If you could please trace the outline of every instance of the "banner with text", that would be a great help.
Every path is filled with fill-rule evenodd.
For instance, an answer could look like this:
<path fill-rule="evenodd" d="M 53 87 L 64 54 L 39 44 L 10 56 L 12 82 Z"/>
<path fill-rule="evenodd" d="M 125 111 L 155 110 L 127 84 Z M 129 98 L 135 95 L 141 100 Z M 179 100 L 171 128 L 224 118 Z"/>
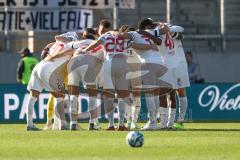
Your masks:
<path fill-rule="evenodd" d="M 0 8 L 6 7 L 11 8 L 28 8 L 26 7 L 32 8 L 30 7 L 46 9 L 51 8 L 55 8 L 64 7 L 62 8 L 71 7 L 91 9 L 99 9 L 112 8 L 116 6 L 119 6 L 120 8 L 129 9 L 134 9 L 135 7 L 135 0 L 0 0 Z"/>
<path fill-rule="evenodd" d="M 83 29 L 88 27 L 92 27 L 93 23 L 93 13 L 91 10 L 81 9 L 83 10 L 77 9 L 69 10 L 65 9 L 61 10 L 34 10 L 18 9 L 12 10 L 14 9 L 10 9 L 6 11 L 0 9 L 0 31 L 31 31 L 29 30 L 38 31 L 62 31 L 60 32 L 67 31 L 83 31 Z"/>
<path fill-rule="evenodd" d="M 188 103 L 188 108 L 186 116 L 186 120 L 194 120 L 217 121 L 240 121 L 240 84 L 218 83 L 216 84 L 194 84 L 187 89 Z M 9 123 L 24 122 L 26 121 L 25 110 L 26 105 L 29 94 L 27 91 L 25 86 L 19 85 L 5 85 L 1 84 L 0 87 L 0 123 Z M 38 102 L 35 104 L 35 108 L 34 113 L 35 122 L 46 122 L 46 110 L 49 93 L 42 93 L 39 98 Z M 81 94 L 78 99 L 79 105 L 79 113 L 81 113 L 81 119 L 85 119 L 89 118 L 88 108 L 89 98 L 81 88 Z M 147 121 L 147 113 L 146 104 L 144 96 L 142 98 L 142 104 L 141 111 L 139 119 Z M 100 113 L 102 110 L 102 114 L 101 120 L 105 119 L 103 108 L 103 105 L 100 109 Z M 98 104 L 101 104 L 101 99 L 99 99 Z M 117 112 L 114 116 L 117 117 Z M 66 95 L 66 101 L 68 98 Z"/>
<path fill-rule="evenodd" d="M 239 121 L 240 119 L 240 83 L 236 84 L 226 83 L 214 83 L 212 84 L 195 84 L 188 88 L 187 90 L 187 94 L 189 105 L 188 114 L 190 119 L 195 120 L 218 120 L 225 121 L 230 120 Z"/>

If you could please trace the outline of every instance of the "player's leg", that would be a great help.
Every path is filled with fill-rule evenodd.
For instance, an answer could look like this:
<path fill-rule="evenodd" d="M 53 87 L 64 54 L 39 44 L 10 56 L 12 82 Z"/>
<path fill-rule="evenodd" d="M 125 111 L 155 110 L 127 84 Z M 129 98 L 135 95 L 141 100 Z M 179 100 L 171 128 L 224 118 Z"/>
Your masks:
<path fill-rule="evenodd" d="M 79 129 L 77 119 L 78 121 L 78 99 L 79 91 L 79 87 L 77 86 L 68 85 L 68 92 L 70 96 L 70 130 L 77 130 Z"/>
<path fill-rule="evenodd" d="M 126 127 L 130 129 L 132 120 L 132 112 L 133 104 L 132 102 L 130 106 L 126 108 L 126 121 L 127 119 Z M 133 96 L 131 92 L 130 97 L 131 101 L 133 102 Z"/>
<path fill-rule="evenodd" d="M 138 119 L 141 107 L 141 92 L 139 91 L 133 91 L 133 106 L 131 107 L 132 111 L 132 119 L 131 128 L 133 129 L 137 129 L 139 128 L 137 124 Z"/>
<path fill-rule="evenodd" d="M 30 94 L 29 98 L 27 102 L 26 111 L 27 119 L 26 117 L 27 121 L 27 129 L 28 131 L 32 131 L 39 130 L 33 123 L 33 118 L 34 106 L 40 94 L 40 92 L 35 90 L 30 90 Z"/>
<path fill-rule="evenodd" d="M 130 99 L 129 82 L 126 78 L 127 70 L 127 56 L 123 55 L 119 55 L 122 57 L 120 59 L 117 55 L 112 58 L 111 73 L 111 77 L 113 84 L 115 90 L 116 90 L 118 101 L 118 130 L 120 131 L 124 131 L 129 130 L 125 125 L 124 123 L 126 112 L 127 107 L 131 107 Z"/>
<path fill-rule="evenodd" d="M 150 63 L 143 66 L 142 70 L 145 71 L 149 71 L 147 75 L 142 76 L 143 88 L 146 86 L 147 86 L 145 90 L 145 97 L 148 111 L 149 121 L 143 128 L 143 130 L 156 130 L 160 129 L 157 124 L 157 112 L 159 104 L 158 96 L 159 98 L 160 87 L 162 87 L 162 82 L 160 85 L 159 80 L 159 78 L 162 74 L 166 72 L 166 71 L 165 67 Z"/>
<path fill-rule="evenodd" d="M 130 95 L 128 90 L 117 90 L 118 100 L 118 115 L 119 113 L 118 122 L 118 126 L 119 124 L 118 130 L 120 131 L 124 131 L 129 130 L 126 126 L 125 128 L 124 122 L 126 113 L 126 109 L 127 107 L 131 107 L 130 97 L 129 97 Z M 120 87 L 123 89 L 126 87 Z"/>
<path fill-rule="evenodd" d="M 164 92 L 161 91 L 159 95 L 160 106 L 159 106 L 160 122 L 160 128 L 164 129 L 167 128 L 168 116 L 168 93 Z"/>
<path fill-rule="evenodd" d="M 54 110 L 54 106 L 52 105 L 54 105 L 53 100 L 54 102 L 54 96 L 53 98 L 52 94 L 50 94 L 49 97 L 47 105 L 47 122 L 44 128 L 44 130 L 48 130 L 52 129 L 52 122 Z"/>
<path fill-rule="evenodd" d="M 98 130 L 99 128 L 98 120 L 99 114 L 99 110 L 100 106 L 97 106 L 97 89 L 96 91 L 97 82 L 101 81 L 102 73 L 102 68 L 103 62 L 94 56 L 88 55 L 83 55 L 84 58 L 85 56 L 87 63 L 88 61 L 88 68 L 85 73 L 83 76 L 82 74 L 83 80 L 86 84 L 87 88 L 87 92 L 89 97 L 89 110 L 90 116 L 89 125 L 89 130 Z M 98 123 L 98 127 L 97 125 Z"/>
<path fill-rule="evenodd" d="M 115 130 L 114 123 L 114 114 L 115 108 L 114 104 L 115 94 L 115 88 L 113 84 L 114 80 L 115 81 L 114 77 L 110 76 L 113 74 L 111 74 L 112 70 L 112 65 L 111 67 L 112 60 L 110 59 L 106 59 L 103 64 L 103 96 L 104 106 L 105 114 L 107 117 L 109 124 L 107 130 Z"/>
<path fill-rule="evenodd" d="M 67 67 L 68 75 L 68 85 L 67 87 L 70 99 L 70 130 L 79 130 L 80 128 L 78 125 L 78 105 L 79 87 L 80 82 L 82 78 L 81 77 L 81 63 L 77 65 L 80 65 L 78 66 L 74 66 L 78 63 L 75 62 L 78 60 L 78 57 L 73 57 L 68 63 Z"/>
<path fill-rule="evenodd" d="M 67 130 L 65 112 L 65 105 L 64 101 L 65 93 L 63 92 L 51 92 L 51 93 L 54 97 L 54 113 L 56 117 L 56 118 L 59 122 L 58 130 Z"/>
<path fill-rule="evenodd" d="M 171 101 L 169 109 L 168 121 L 167 126 L 169 129 L 172 129 L 174 126 L 175 117 L 176 113 L 176 90 L 173 90 L 169 93 L 170 97 L 170 101 Z"/>
<path fill-rule="evenodd" d="M 129 128 L 135 129 L 139 128 L 137 124 L 137 122 L 139 115 L 141 104 L 141 93 L 140 89 L 142 84 L 141 75 L 141 59 L 136 53 L 131 50 L 129 50 L 129 53 L 127 61 L 128 68 L 127 79 L 128 79 L 130 84 L 129 87 L 132 94 L 131 93 L 131 98 L 132 102 L 131 107 L 127 107 L 127 113 L 130 113 L 128 114 L 127 115 L 127 125 L 125 125 Z"/>
<path fill-rule="evenodd" d="M 156 103 L 156 97 L 158 96 L 153 93 L 157 92 L 153 89 L 154 90 L 145 91 L 145 95 L 146 103 L 148 111 L 148 115 L 149 119 L 148 123 L 141 129 L 144 130 L 156 130 L 160 129 L 157 124 L 157 111 L 156 113 L 157 108 Z"/>
<path fill-rule="evenodd" d="M 181 88 L 177 90 L 179 99 L 179 116 L 177 121 L 178 123 L 174 126 L 177 128 L 182 128 L 180 129 L 184 128 L 183 123 L 184 122 L 187 109 L 188 105 L 188 102 L 186 94 L 186 90 L 185 88 Z"/>
<path fill-rule="evenodd" d="M 107 117 L 109 124 L 107 130 L 115 130 L 114 123 L 114 109 L 115 111 L 114 102 L 115 94 L 113 90 L 107 89 L 105 89 L 103 94 L 104 106 L 105 113 L 107 116 Z"/>
<path fill-rule="evenodd" d="M 27 126 L 27 130 L 30 131 L 39 130 L 33 123 L 33 118 L 34 106 L 40 94 L 40 93 L 43 89 L 42 83 L 37 73 L 37 68 L 42 64 L 38 63 L 40 64 L 36 65 L 32 72 L 27 88 L 29 90 L 30 94 L 30 95 L 27 102 L 26 108 Z"/>
<path fill-rule="evenodd" d="M 97 130 L 100 129 L 95 126 L 95 125 L 97 122 L 99 114 L 99 106 L 97 106 L 97 94 L 96 85 L 87 85 L 87 92 L 89 96 L 89 111 L 90 115 L 89 126 L 89 130 Z"/>

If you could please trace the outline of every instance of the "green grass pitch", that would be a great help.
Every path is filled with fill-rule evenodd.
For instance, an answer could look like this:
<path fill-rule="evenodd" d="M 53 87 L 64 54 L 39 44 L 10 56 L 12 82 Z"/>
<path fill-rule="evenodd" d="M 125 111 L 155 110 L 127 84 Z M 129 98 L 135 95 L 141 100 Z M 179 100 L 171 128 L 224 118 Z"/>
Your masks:
<path fill-rule="evenodd" d="M 28 132 L 25 129 L 25 125 L 21 124 L 0 124 L 0 160 L 26 160 L 31 159 L 40 160 L 44 159 L 53 160 L 59 159 L 64 160 L 68 159 L 81 160 L 89 159 L 96 160 L 104 159 L 115 160 L 123 160 L 127 159 L 132 160 L 178 160 L 240 160 L 240 123 L 186 123 L 185 126 L 186 130 L 182 131 L 147 131 L 143 132 L 145 140 L 144 146 L 141 148 L 132 148 L 127 145 L 125 141 L 125 138 L 128 132 L 108 131 L 50 131 Z M 81 125 L 85 128 L 87 128 L 87 123 Z M 41 123 L 38 127 L 44 127 Z M 103 127 L 107 127 L 105 123 Z"/>

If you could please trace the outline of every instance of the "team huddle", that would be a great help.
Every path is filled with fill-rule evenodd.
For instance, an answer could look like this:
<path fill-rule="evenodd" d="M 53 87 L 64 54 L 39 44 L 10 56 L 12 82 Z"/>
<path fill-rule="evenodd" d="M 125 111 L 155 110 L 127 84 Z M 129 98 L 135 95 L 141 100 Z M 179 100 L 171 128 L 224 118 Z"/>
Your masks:
<path fill-rule="evenodd" d="M 117 99 L 118 121 L 118 131 L 126 131 L 132 129 L 151 130 L 172 129 L 175 127 L 183 127 L 183 123 L 187 108 L 187 101 L 186 94 L 184 89 L 190 85 L 184 51 L 182 45 L 183 33 L 184 29 L 180 26 L 172 25 L 160 22 L 154 22 L 151 18 L 147 18 L 140 21 L 137 29 L 124 25 L 116 30 L 112 30 L 110 22 L 106 20 L 101 21 L 97 30 L 92 28 L 87 28 L 83 33 L 71 32 L 55 36 L 56 41 L 49 44 L 45 47 L 42 53 L 42 61 L 36 65 L 32 72 L 30 80 L 27 88 L 30 93 L 26 109 L 27 117 L 27 130 L 39 130 L 33 123 L 33 111 L 34 105 L 43 89 L 51 93 L 49 98 L 48 107 L 48 118 L 47 123 L 44 129 L 67 130 L 81 130 L 78 120 L 82 116 L 79 113 L 78 97 L 81 93 L 79 89 L 80 84 L 83 84 L 89 97 L 88 110 L 90 116 L 89 121 L 89 130 L 100 130 L 98 119 L 101 115 L 100 110 L 101 104 L 97 104 L 99 91 L 101 90 L 104 112 L 107 117 L 109 124 L 107 130 L 115 130 L 114 118 L 115 106 L 114 104 Z M 141 106 L 141 95 L 144 94 L 148 113 L 148 121 L 144 126 L 140 128 L 137 123 Z M 69 106 L 70 129 L 66 120 L 65 107 L 66 105 L 65 96 L 68 92 Z M 174 125 L 177 104 L 176 97 L 178 97 L 179 106 L 177 124 Z M 160 120 L 160 125 L 158 122 L 158 117 Z M 52 125 L 52 116 L 54 120 Z M 125 125 L 125 118 L 127 121 Z"/>

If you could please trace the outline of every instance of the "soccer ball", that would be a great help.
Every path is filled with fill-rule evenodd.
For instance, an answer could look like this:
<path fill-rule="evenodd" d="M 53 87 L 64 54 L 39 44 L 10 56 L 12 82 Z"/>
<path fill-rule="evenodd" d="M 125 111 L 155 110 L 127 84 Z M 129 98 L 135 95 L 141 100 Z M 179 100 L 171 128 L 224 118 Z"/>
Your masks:
<path fill-rule="evenodd" d="M 126 142 L 129 146 L 134 147 L 142 147 L 144 143 L 144 138 L 143 134 L 138 131 L 132 131 L 130 132 L 129 132 L 126 138 Z"/>

